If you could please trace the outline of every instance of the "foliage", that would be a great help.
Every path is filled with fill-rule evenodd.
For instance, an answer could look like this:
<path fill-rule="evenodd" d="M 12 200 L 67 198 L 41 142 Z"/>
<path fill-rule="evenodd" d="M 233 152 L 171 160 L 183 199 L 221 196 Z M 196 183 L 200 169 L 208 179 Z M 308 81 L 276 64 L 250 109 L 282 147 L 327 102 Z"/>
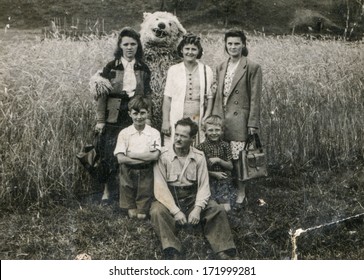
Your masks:
<path fill-rule="evenodd" d="M 56 17 L 69 24 L 73 21 L 78 20 L 82 23 L 88 20 L 94 22 L 99 18 L 105 19 L 105 31 L 114 30 L 126 25 L 137 27 L 142 20 L 142 13 L 164 10 L 177 14 L 182 20 L 183 25 L 188 28 L 200 24 L 210 24 L 215 27 L 232 26 L 237 25 L 249 30 L 264 28 L 265 32 L 280 34 L 285 33 L 290 33 L 290 22 L 294 19 L 296 10 L 311 10 L 327 18 L 342 29 L 346 27 L 347 1 L 350 7 L 350 23 L 357 23 L 357 29 L 363 31 L 362 12 L 359 0 L 323 0 L 319 1 L 313 0 L 278 0 L 274 1 L 256 0 L 232 0 L 226 1 L 206 0 L 202 1 L 184 0 L 159 0 L 149 1 L 139 0 L 131 1 L 105 0 L 60 1 L 50 0 L 24 0 L 18 1 L 0 0 L 0 23 L 4 25 L 10 23 L 11 28 L 36 28 L 47 26 L 50 20 Z M 11 21 L 7 22 L 8 15 L 12 17 Z"/>
<path fill-rule="evenodd" d="M 228 21 L 228 17 L 234 16 L 240 9 L 239 8 L 240 1 L 232 0 L 225 1 L 213 0 L 212 3 L 216 6 L 217 10 L 222 12 L 224 16 L 224 26 L 227 26 Z"/>

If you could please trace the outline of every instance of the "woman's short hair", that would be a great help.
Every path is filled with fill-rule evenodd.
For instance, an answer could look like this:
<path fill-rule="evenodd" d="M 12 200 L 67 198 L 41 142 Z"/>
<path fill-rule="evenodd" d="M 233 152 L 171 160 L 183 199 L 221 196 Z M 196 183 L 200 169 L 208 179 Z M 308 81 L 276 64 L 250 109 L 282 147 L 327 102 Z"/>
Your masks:
<path fill-rule="evenodd" d="M 178 55 L 181 57 L 183 57 L 183 55 L 182 50 L 185 45 L 190 44 L 196 45 L 199 51 L 197 56 L 197 60 L 201 58 L 203 53 L 203 49 L 200 42 L 200 37 L 197 36 L 191 33 L 187 33 L 189 34 L 183 35 L 183 38 L 179 44 L 177 48 Z"/>
<path fill-rule="evenodd" d="M 140 38 L 140 34 L 132 28 L 130 27 L 124 27 L 119 34 L 118 37 L 117 45 L 114 54 L 115 59 L 119 59 L 123 56 L 123 52 L 120 46 L 123 37 L 128 37 L 132 38 L 137 41 L 138 47 L 137 46 L 137 51 L 135 57 L 136 60 L 140 61 L 143 57 L 143 51 L 142 44 Z"/>
<path fill-rule="evenodd" d="M 208 125 L 213 125 L 220 126 L 223 130 L 223 121 L 221 117 L 217 115 L 212 115 L 205 119 L 205 120 L 202 125 L 202 129 L 205 133 L 206 131 L 207 124 Z"/>
<path fill-rule="evenodd" d="M 197 123 L 191 120 L 191 118 L 187 117 L 189 118 L 184 118 L 177 121 L 175 125 L 175 129 L 178 125 L 183 126 L 189 126 L 190 128 L 190 137 L 192 138 L 196 136 L 198 132 L 198 127 Z"/>
<path fill-rule="evenodd" d="M 231 37 L 239 37 L 241 40 L 244 46 L 242 49 L 242 56 L 248 56 L 248 50 L 246 46 L 246 37 L 243 31 L 239 29 L 231 29 L 226 32 L 224 37 L 225 47 L 225 51 L 228 52 L 226 44 L 228 38 Z"/>

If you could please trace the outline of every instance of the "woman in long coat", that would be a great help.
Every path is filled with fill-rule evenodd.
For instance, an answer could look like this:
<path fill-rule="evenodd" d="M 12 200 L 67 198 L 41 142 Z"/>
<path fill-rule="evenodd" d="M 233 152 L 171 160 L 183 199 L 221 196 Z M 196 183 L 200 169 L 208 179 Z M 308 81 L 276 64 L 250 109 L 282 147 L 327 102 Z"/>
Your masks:
<path fill-rule="evenodd" d="M 254 134 L 259 127 L 260 115 L 260 103 L 262 88 L 262 71 L 260 66 L 247 58 L 248 52 L 246 45 L 246 37 L 243 31 L 239 30 L 231 30 L 225 33 L 225 49 L 229 56 L 228 60 L 224 62 L 217 67 L 217 91 L 214 102 L 212 114 L 218 115 L 224 119 L 224 140 L 230 143 L 232 149 L 234 170 L 237 186 L 237 198 L 236 202 L 237 206 L 241 206 L 246 198 L 245 191 L 245 185 L 242 181 L 241 167 L 239 165 L 239 153 L 244 147 L 248 134 Z"/>

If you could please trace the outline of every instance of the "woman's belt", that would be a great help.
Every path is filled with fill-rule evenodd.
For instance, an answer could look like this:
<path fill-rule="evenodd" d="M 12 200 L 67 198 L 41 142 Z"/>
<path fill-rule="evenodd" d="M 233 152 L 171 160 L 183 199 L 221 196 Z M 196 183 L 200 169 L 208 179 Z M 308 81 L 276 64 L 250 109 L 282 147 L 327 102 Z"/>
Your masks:
<path fill-rule="evenodd" d="M 121 93 L 110 93 L 108 94 L 108 98 L 117 98 L 122 99 L 128 101 L 130 100 L 130 98 L 127 94 L 126 91 L 122 91 Z"/>

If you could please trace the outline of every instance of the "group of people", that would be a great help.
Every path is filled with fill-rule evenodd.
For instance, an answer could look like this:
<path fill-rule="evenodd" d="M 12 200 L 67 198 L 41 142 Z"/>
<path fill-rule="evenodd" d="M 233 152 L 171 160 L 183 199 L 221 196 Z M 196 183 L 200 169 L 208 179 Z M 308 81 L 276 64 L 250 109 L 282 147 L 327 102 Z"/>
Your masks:
<path fill-rule="evenodd" d="M 152 112 L 151 100 L 152 92 L 149 84 L 151 75 L 149 68 L 143 61 L 143 52 L 139 33 L 131 28 L 127 27 L 120 32 L 115 53 L 115 58 L 104 67 L 101 76 L 110 81 L 112 88 L 97 97 L 97 123 L 95 129 L 101 136 L 103 162 L 110 171 L 105 186 L 102 203 L 110 201 L 110 179 L 118 173 L 119 183 L 119 203 L 121 208 L 126 209 L 130 218 L 145 219 L 149 216 L 156 232 L 160 239 L 165 257 L 169 259 L 178 259 L 182 251 L 181 244 L 176 235 L 176 225 L 196 225 L 201 223 L 205 235 L 218 259 L 233 259 L 238 257 L 228 221 L 227 213 L 233 206 L 240 209 L 246 199 L 245 189 L 239 164 L 239 153 L 244 147 L 248 134 L 255 133 L 259 126 L 260 102 L 262 87 L 262 71 L 259 65 L 247 59 L 246 36 L 242 30 L 230 30 L 224 34 L 225 50 L 230 57 L 217 67 L 215 81 L 211 68 L 198 60 L 204 55 L 199 37 L 191 33 L 184 35 L 177 48 L 178 53 L 184 61 L 172 66 L 168 70 L 162 108 L 162 112 Z M 150 119 L 152 113 L 162 113 L 162 126 L 160 131 L 152 127 Z"/>

